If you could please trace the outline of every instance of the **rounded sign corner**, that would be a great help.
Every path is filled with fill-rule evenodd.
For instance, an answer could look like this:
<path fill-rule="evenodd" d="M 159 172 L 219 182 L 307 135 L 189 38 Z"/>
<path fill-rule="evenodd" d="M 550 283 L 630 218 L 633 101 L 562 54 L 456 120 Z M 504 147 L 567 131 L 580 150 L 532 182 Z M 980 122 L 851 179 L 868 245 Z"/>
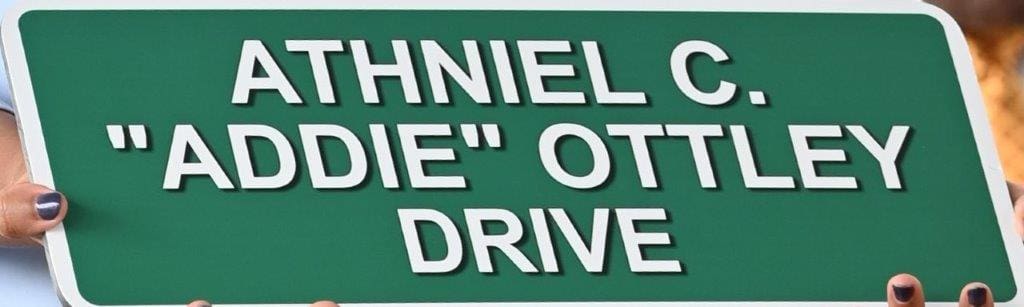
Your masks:
<path fill-rule="evenodd" d="M 3 14 L 3 21 L 0 25 L 2 28 L 2 35 L 4 39 L 5 46 L 11 31 L 16 31 L 19 29 L 22 17 L 33 11 L 35 11 L 41 8 L 35 1 L 18 1 L 9 9 Z"/>
<path fill-rule="evenodd" d="M 916 5 L 918 8 L 920 14 L 929 17 L 935 21 L 944 29 L 946 33 L 959 33 L 960 40 L 964 40 L 962 34 L 962 30 L 957 22 L 944 10 L 932 4 L 924 2 L 917 2 Z"/>
<path fill-rule="evenodd" d="M 1012 286 L 1014 290 L 1013 295 L 1008 299 L 1002 303 L 1011 305 L 1015 306 L 1024 305 L 1024 296 L 1021 295 L 1024 294 L 1024 287 L 1020 287 L 1015 281 Z"/>
<path fill-rule="evenodd" d="M 62 305 L 78 307 L 99 307 L 102 305 L 97 305 L 87 300 L 79 291 L 77 285 L 71 285 L 65 284 L 69 282 L 73 283 L 75 280 L 68 280 L 59 278 L 55 278 L 54 283 L 56 290 L 57 297 L 61 301 Z"/>

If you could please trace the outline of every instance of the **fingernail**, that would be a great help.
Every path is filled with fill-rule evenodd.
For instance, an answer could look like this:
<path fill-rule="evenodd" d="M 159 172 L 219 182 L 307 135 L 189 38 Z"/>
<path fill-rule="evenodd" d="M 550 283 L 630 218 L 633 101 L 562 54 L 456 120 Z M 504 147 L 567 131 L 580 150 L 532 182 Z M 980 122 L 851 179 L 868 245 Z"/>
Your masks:
<path fill-rule="evenodd" d="M 976 307 L 983 306 L 987 301 L 988 292 L 986 288 L 982 287 L 976 287 L 978 288 L 971 289 L 967 291 L 968 301 L 969 304 Z"/>
<path fill-rule="evenodd" d="M 39 217 L 45 220 L 53 220 L 59 214 L 63 197 L 60 193 L 54 192 L 50 192 L 37 196 L 35 205 Z"/>
<path fill-rule="evenodd" d="M 897 301 L 901 303 L 907 303 L 911 300 L 914 295 L 915 290 L 912 285 L 893 285 L 892 287 L 894 296 Z"/>

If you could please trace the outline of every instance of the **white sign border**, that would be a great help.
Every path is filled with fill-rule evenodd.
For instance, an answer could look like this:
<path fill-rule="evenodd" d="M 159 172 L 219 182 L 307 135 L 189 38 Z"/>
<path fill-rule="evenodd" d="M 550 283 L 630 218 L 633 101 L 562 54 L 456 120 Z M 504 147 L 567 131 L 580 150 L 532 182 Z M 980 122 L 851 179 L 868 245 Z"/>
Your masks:
<path fill-rule="evenodd" d="M 351 0 L 285 0 L 274 2 L 264 0 L 240 2 L 231 0 L 181 0 L 161 2 L 130 0 L 58 0 L 54 1 L 23 1 L 5 15 L 0 31 L 4 52 L 4 59 L 9 70 L 12 95 L 30 175 L 33 182 L 54 188 L 53 181 L 19 29 L 19 19 L 25 13 L 36 10 L 293 10 L 299 9 L 450 10 L 535 10 L 753 12 L 912 14 L 922 14 L 936 19 L 943 27 L 954 63 L 978 149 L 1017 290 L 1011 301 L 998 305 L 1017 306 L 1024 305 L 1021 294 L 1024 289 L 1024 245 L 1014 230 L 1013 212 L 1003 174 L 994 146 L 987 117 L 965 39 L 955 21 L 939 8 L 919 2 L 907 0 L 867 0 L 861 1 L 805 0 L 766 1 L 762 0 L 653 0 L 637 1 L 593 0 L 589 1 L 559 0 L 518 0 L 507 3 L 467 0 L 385 0 L 381 1 Z M 886 306 L 884 301 L 872 302 L 608 302 L 440 303 L 343 304 L 365 306 L 425 306 L 474 305 L 529 306 L 540 304 L 554 306 L 715 306 L 813 307 L 818 306 Z M 73 306 L 98 306 L 87 301 L 78 290 L 63 225 L 45 233 L 47 255 L 55 285 L 63 301 Z M 216 306 L 308 306 L 304 304 L 270 304 L 220 305 Z M 929 306 L 958 306 L 955 302 L 929 303 Z M 883 297 L 885 289 L 880 280 L 878 297 Z M 147 307 L 178 307 L 182 305 L 147 305 Z"/>

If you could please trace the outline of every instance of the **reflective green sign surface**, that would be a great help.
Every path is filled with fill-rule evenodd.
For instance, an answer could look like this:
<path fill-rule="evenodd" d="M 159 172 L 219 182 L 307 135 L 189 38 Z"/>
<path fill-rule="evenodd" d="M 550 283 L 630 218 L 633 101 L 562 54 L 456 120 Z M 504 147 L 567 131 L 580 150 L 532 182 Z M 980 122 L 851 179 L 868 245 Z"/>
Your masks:
<path fill-rule="evenodd" d="M 69 195 L 70 210 L 62 230 L 48 235 L 52 264 L 65 297 L 98 305 L 175 305 L 198 297 L 229 304 L 285 304 L 330 299 L 345 303 L 430 302 L 793 302 L 884 301 L 883 285 L 892 274 L 911 271 L 927 283 L 930 299 L 953 301 L 963 283 L 983 279 L 1003 302 L 1018 293 L 1011 258 L 1020 248 L 1007 249 L 998 220 L 1008 223 L 1009 210 L 978 96 L 961 36 L 929 8 L 852 13 L 839 9 L 762 11 L 663 9 L 546 9 L 542 6 L 497 10 L 479 8 L 251 10 L 153 10 L 128 5 L 129 10 L 38 8 L 8 19 L 4 38 L 34 178 Z"/>

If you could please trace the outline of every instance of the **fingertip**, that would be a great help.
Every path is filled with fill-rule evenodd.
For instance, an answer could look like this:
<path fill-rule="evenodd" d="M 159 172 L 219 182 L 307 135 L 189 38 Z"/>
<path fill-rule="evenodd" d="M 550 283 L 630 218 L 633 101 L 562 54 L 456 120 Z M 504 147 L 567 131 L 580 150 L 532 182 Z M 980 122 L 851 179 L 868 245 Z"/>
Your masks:
<path fill-rule="evenodd" d="M 905 273 L 901 273 L 892 277 L 889 281 L 889 285 L 900 285 L 919 286 L 921 282 L 913 275 Z"/>
<path fill-rule="evenodd" d="M 30 183 L 21 183 L 7 187 L 0 196 L 0 206 L 4 206 L 0 212 L 0 223 L 3 227 L 0 235 L 12 239 L 21 239 L 38 236 L 60 224 L 67 212 L 67 202 L 63 195 L 44 186 Z"/>
<path fill-rule="evenodd" d="M 187 305 L 187 307 L 210 307 L 213 305 L 208 302 L 204 300 L 196 300 L 198 301 L 193 301 L 193 302 Z"/>
<path fill-rule="evenodd" d="M 330 301 L 319 301 L 312 304 L 311 307 L 337 307 L 340 305 Z"/>
<path fill-rule="evenodd" d="M 47 191 L 37 194 L 34 199 L 34 204 L 38 215 L 41 220 L 50 221 L 59 220 L 63 219 L 63 215 L 66 211 L 66 200 L 63 194 L 48 189 Z"/>
<path fill-rule="evenodd" d="M 973 282 L 966 285 L 961 292 L 959 301 L 961 307 L 990 307 L 994 306 L 993 295 L 992 291 L 986 284 L 978 282 Z"/>
<path fill-rule="evenodd" d="M 39 218 L 36 232 L 41 233 L 54 228 L 62 222 L 67 213 L 68 202 L 66 197 L 61 193 L 47 189 L 43 192 L 39 193 L 34 199 L 34 204 L 37 216 Z"/>
<path fill-rule="evenodd" d="M 923 306 L 924 298 L 923 286 L 915 276 L 904 273 L 891 277 L 887 284 L 887 300 L 890 306 Z"/>

